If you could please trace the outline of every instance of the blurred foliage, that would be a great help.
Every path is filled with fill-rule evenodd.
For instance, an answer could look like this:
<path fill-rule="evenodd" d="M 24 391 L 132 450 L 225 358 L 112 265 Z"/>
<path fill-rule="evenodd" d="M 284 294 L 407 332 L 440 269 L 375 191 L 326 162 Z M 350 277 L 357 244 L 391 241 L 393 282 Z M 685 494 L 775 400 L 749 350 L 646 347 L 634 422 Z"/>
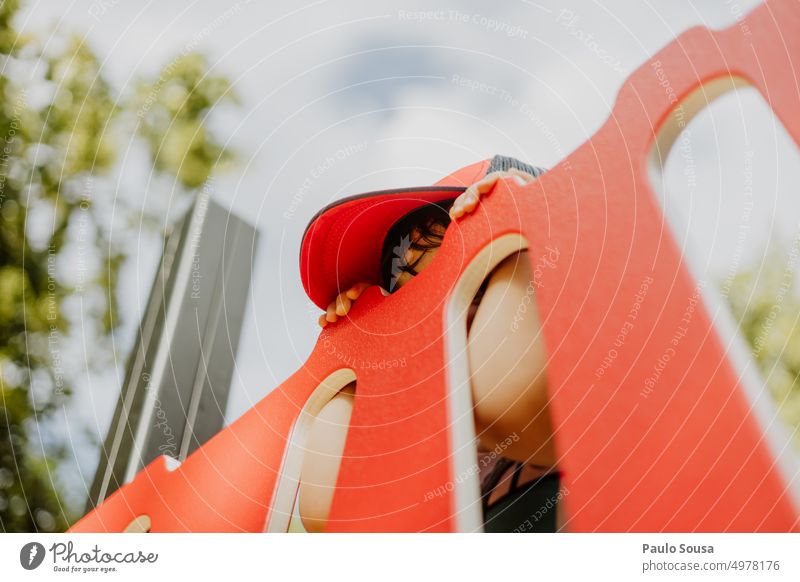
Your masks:
<path fill-rule="evenodd" d="M 143 120 L 142 133 L 153 151 L 156 168 L 176 176 L 187 186 L 198 187 L 205 182 L 214 166 L 230 160 L 230 154 L 214 140 L 209 138 L 205 122 L 205 115 L 211 106 L 225 99 L 237 102 L 236 96 L 231 93 L 229 81 L 223 77 L 207 75 L 208 66 L 203 56 L 196 53 L 189 53 L 178 57 L 166 66 L 155 83 L 143 83 L 139 88 L 137 115 Z"/>
<path fill-rule="evenodd" d="M 111 235 L 110 207 L 116 215 L 134 213 L 106 181 L 94 179 L 114 172 L 123 153 L 114 135 L 127 139 L 136 131 L 149 153 L 154 172 L 169 177 L 185 196 L 192 196 L 216 168 L 231 157 L 206 125 L 210 108 L 223 99 L 236 102 L 226 78 L 209 74 L 206 59 L 195 53 L 182 54 L 166 66 L 156 80 L 142 80 L 130 95 L 117 95 L 104 77 L 100 61 L 79 36 L 55 39 L 20 35 L 12 28 L 19 0 L 4 0 L 0 5 L 0 55 L 4 61 L 0 77 L 0 342 L 0 532 L 62 531 L 76 518 L 65 505 L 54 469 L 65 456 L 66 434 L 55 444 L 42 437 L 41 427 L 65 406 L 73 391 L 75 362 L 68 362 L 71 342 L 77 341 L 73 327 L 78 327 L 79 341 L 94 341 L 86 351 L 92 354 L 91 361 L 78 365 L 84 378 L 93 368 L 113 366 L 112 342 L 108 341 L 117 324 L 117 278 L 127 253 Z M 100 259 L 94 269 L 75 263 L 75 253 L 68 252 L 78 241 Z M 83 307 L 78 325 L 74 326 L 65 307 L 77 298 Z"/>
<path fill-rule="evenodd" d="M 769 250 L 763 259 L 749 269 L 740 272 L 730 281 L 722 285 L 722 291 L 727 299 L 740 330 L 746 339 L 756 362 L 783 420 L 794 432 L 794 444 L 800 448 L 800 298 L 797 291 L 797 272 L 798 250 L 796 241 L 791 248 L 776 247 Z"/>

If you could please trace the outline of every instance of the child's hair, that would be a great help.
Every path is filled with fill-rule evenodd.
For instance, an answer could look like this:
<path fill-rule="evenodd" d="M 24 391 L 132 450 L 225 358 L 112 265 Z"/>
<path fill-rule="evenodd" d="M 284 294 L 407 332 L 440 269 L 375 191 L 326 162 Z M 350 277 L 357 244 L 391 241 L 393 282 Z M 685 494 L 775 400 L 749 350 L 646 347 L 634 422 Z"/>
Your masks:
<path fill-rule="evenodd" d="M 384 239 L 381 256 L 381 274 L 384 287 L 391 292 L 395 291 L 396 281 L 402 272 L 406 272 L 413 276 L 418 274 L 415 267 L 424 254 L 424 252 L 411 264 L 407 264 L 404 259 L 406 249 L 412 249 L 424 251 L 438 247 L 442 244 L 443 236 L 434 226 L 440 226 L 442 231 L 447 228 L 450 222 L 449 210 L 455 199 L 426 204 L 408 213 L 392 225 Z M 416 240 L 411 241 L 410 237 L 413 230 L 417 228 L 420 234 Z"/>

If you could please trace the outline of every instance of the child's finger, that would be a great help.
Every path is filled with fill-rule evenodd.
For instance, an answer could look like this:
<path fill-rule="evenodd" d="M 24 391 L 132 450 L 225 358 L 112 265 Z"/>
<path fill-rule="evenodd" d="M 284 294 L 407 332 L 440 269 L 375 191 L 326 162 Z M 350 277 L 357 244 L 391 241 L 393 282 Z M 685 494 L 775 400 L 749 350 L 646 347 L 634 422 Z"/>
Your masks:
<path fill-rule="evenodd" d="M 463 215 L 469 204 L 474 204 L 477 202 L 478 196 L 475 183 L 464 191 L 455 201 L 451 209 L 457 216 Z"/>
<path fill-rule="evenodd" d="M 479 181 L 473 184 L 458 197 L 452 206 L 450 212 L 451 219 L 455 220 L 467 213 L 475 210 L 480 199 L 480 196 L 487 193 L 493 189 L 499 179 L 513 176 L 510 172 L 504 171 L 496 171 L 487 175 Z"/>
<path fill-rule="evenodd" d="M 488 193 L 496 184 L 499 179 L 506 177 L 506 172 L 501 171 L 497 171 L 486 176 L 470 188 L 474 188 L 480 194 Z"/>
<path fill-rule="evenodd" d="M 323 315 L 320 315 L 318 322 L 320 326 L 324 328 L 327 324 L 326 314 L 321 314 Z"/>
<path fill-rule="evenodd" d="M 465 214 L 464 201 L 466 192 L 459 196 L 454 203 L 451 208 L 450 213 L 451 218 L 455 219 L 459 218 Z"/>
<path fill-rule="evenodd" d="M 477 206 L 479 200 L 479 196 L 476 193 L 470 192 L 465 195 L 465 196 L 461 205 L 461 212 L 472 212 Z"/>
<path fill-rule="evenodd" d="M 337 298 L 335 302 L 336 306 L 335 311 L 338 316 L 345 316 L 351 308 L 352 302 L 346 295 L 347 294 L 341 293 Z"/>
<path fill-rule="evenodd" d="M 326 318 L 329 323 L 333 323 L 337 321 L 338 318 L 336 312 L 336 302 L 333 302 L 328 306 L 326 314 Z"/>
<path fill-rule="evenodd" d="M 460 217 L 463 213 L 460 206 L 460 201 L 459 203 L 460 198 L 457 198 L 454 202 L 449 211 L 449 213 L 451 220 L 455 220 Z"/>
<path fill-rule="evenodd" d="M 524 171 L 517 168 L 511 168 L 507 171 L 514 176 L 522 179 L 522 183 L 519 185 L 524 185 L 536 179 L 536 177 Z"/>
<path fill-rule="evenodd" d="M 364 290 L 370 286 L 370 284 L 362 282 L 355 285 L 349 289 L 346 293 L 346 297 L 352 300 L 358 299 L 361 294 L 362 294 Z"/>
<path fill-rule="evenodd" d="M 531 175 L 520 171 L 515 168 L 512 168 L 507 171 L 499 171 L 493 172 L 472 186 L 471 186 L 477 194 L 475 201 L 476 205 L 480 195 L 489 193 L 497 184 L 498 180 L 513 177 L 517 175 L 523 176 L 527 176 L 533 179 Z M 474 210 L 474 204 L 469 210 Z M 471 204 L 471 199 L 469 201 Z"/>

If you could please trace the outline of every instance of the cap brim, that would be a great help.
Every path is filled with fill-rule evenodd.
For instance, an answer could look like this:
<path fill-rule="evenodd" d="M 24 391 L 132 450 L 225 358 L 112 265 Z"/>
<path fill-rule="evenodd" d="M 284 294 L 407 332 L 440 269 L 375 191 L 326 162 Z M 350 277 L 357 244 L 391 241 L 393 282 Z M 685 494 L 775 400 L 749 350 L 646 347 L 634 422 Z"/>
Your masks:
<path fill-rule="evenodd" d="M 380 263 L 384 237 L 393 224 L 407 213 L 421 206 L 453 199 L 466 190 L 466 186 L 430 186 L 376 191 L 345 198 L 325 207 L 312 218 L 304 233 L 301 245 L 300 266 L 302 284 L 310 299 L 324 311 L 339 292 L 361 282 L 381 284 Z"/>

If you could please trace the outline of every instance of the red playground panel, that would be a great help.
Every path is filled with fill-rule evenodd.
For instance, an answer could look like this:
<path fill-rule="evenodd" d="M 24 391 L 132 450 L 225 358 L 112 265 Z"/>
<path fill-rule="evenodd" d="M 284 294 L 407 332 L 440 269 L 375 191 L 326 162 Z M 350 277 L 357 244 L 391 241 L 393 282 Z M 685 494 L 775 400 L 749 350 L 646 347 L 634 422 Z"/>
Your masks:
<path fill-rule="evenodd" d="M 327 530 L 333 531 L 477 531 L 482 527 L 477 482 L 469 470 L 475 455 L 466 359 L 463 308 L 486 270 L 512 252 L 527 246 L 537 280 L 536 295 L 549 356 L 548 375 L 551 404 L 569 532 L 692 531 L 786 532 L 800 529 L 796 476 L 782 468 L 765 435 L 653 193 L 648 173 L 655 148 L 663 158 L 684 122 L 722 91 L 749 84 L 758 90 L 798 145 L 800 141 L 800 4 L 795 0 L 772 0 L 747 15 L 748 35 L 737 25 L 716 32 L 699 26 L 682 34 L 634 72 L 621 89 L 610 117 L 594 136 L 539 179 L 523 187 L 507 180 L 485 198 L 474 214 L 452 225 L 435 260 L 399 292 L 385 297 L 373 286 L 355 303 L 349 317 L 325 328 L 304 367 L 171 472 L 160 458 L 73 526 L 72 532 L 122 531 L 140 515 L 150 517 L 150 531 L 286 531 L 296 494 L 303 440 L 309 420 L 333 392 L 357 377 L 357 393 Z M 538 258 L 556 253 L 558 259 L 537 270 Z"/>

